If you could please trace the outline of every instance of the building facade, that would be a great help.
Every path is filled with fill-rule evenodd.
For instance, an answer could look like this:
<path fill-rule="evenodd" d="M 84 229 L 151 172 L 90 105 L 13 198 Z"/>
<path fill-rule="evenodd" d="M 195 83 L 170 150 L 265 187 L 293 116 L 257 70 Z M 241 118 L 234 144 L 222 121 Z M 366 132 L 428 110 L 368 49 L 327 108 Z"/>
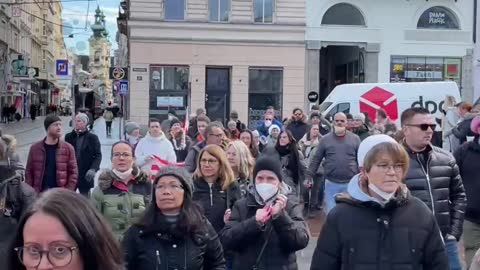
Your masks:
<path fill-rule="evenodd" d="M 304 107 L 306 99 L 305 88 L 305 0 L 171 0 L 148 2 L 137 0 L 130 0 L 128 14 L 130 81 L 130 106 L 135 109 L 130 111 L 130 119 L 145 124 L 149 117 L 165 118 L 169 110 L 175 110 L 176 114 L 181 118 L 198 108 L 205 108 L 212 120 L 219 120 L 225 123 L 231 110 L 237 110 L 241 120 L 254 127 L 269 104 L 287 116 L 296 107 Z"/>
<path fill-rule="evenodd" d="M 336 85 L 345 83 L 366 82 L 407 82 L 452 80 L 458 83 L 463 99 L 469 101 L 473 99 L 472 72 L 474 0 L 459 1 L 447 0 L 430 1 L 416 0 L 407 1 L 387 0 L 383 1 L 369 0 L 362 1 L 344 0 L 331 0 L 321 1 L 309 0 L 307 9 L 306 58 L 307 79 L 306 84 L 309 91 L 320 92 L 320 103 Z"/>

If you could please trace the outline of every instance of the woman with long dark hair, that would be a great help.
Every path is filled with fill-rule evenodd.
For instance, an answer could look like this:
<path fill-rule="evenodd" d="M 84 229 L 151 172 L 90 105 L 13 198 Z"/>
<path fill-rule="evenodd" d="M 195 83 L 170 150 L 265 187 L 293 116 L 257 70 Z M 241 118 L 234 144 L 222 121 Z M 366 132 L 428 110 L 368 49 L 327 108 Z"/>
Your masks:
<path fill-rule="evenodd" d="M 124 269 L 121 251 L 117 240 L 114 236 L 110 227 L 99 212 L 81 195 L 69 190 L 57 188 L 44 193 L 23 216 L 20 221 L 10 248 L 10 252 L 7 258 L 10 270 L 57 269 L 80 270 L 120 270 Z"/>
<path fill-rule="evenodd" d="M 175 167 L 164 167 L 154 180 L 154 190 L 151 203 L 142 218 L 127 231 L 123 240 L 123 245 L 125 252 L 125 258 L 128 270 L 168 270 L 173 269 L 204 270 L 225 270 L 225 262 L 219 237 L 212 226 L 201 212 L 201 208 L 192 201 L 193 185 L 190 175 L 184 169 Z"/>
<path fill-rule="evenodd" d="M 257 158 L 259 154 L 259 147 L 255 142 L 253 133 L 249 130 L 244 130 L 240 132 L 239 139 L 245 143 L 249 149 L 251 154 L 254 157 L 252 158 Z"/>

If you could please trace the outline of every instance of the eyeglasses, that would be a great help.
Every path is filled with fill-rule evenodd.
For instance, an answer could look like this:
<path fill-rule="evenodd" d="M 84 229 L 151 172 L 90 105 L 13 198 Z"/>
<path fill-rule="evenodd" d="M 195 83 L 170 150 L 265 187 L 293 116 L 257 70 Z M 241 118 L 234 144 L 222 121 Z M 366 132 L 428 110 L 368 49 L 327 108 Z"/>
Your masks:
<path fill-rule="evenodd" d="M 116 152 L 118 153 L 113 153 L 113 158 L 118 159 L 121 157 L 125 159 L 133 157 L 132 156 L 132 154 L 128 153 L 120 153 Z"/>
<path fill-rule="evenodd" d="M 386 173 L 390 171 L 390 169 L 393 169 L 396 173 L 400 173 L 403 172 L 405 164 L 401 163 L 396 163 L 398 164 L 376 164 L 375 166 L 380 169 L 383 173 Z"/>
<path fill-rule="evenodd" d="M 73 251 L 79 248 L 75 246 L 68 246 L 60 244 L 56 245 L 51 247 L 47 250 L 42 250 L 37 246 L 28 246 L 13 248 L 17 253 L 19 259 L 24 266 L 28 268 L 37 268 L 40 264 L 44 255 L 45 255 L 52 266 L 61 268 L 66 266 L 70 264 L 73 256 Z"/>
<path fill-rule="evenodd" d="M 214 136 L 218 138 L 222 138 L 223 136 L 223 134 L 210 134 L 207 136 Z"/>
<path fill-rule="evenodd" d="M 177 192 L 185 190 L 181 184 L 169 184 L 167 185 L 157 185 L 156 188 L 157 189 L 161 191 L 164 191 L 168 189 L 168 190 Z"/>
<path fill-rule="evenodd" d="M 214 159 L 201 159 L 200 162 L 201 165 L 205 165 L 209 164 L 210 165 L 214 165 L 218 163 L 218 160 Z"/>
<path fill-rule="evenodd" d="M 406 124 L 406 126 L 418 127 L 419 128 L 423 131 L 427 131 L 430 127 L 433 132 L 436 128 L 436 124 Z"/>

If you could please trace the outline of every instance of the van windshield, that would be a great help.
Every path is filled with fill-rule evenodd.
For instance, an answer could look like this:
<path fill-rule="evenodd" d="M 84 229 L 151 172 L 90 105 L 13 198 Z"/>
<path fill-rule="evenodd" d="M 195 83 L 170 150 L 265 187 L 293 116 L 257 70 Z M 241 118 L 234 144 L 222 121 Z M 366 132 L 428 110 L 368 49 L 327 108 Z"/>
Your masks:
<path fill-rule="evenodd" d="M 332 102 L 323 102 L 320 106 L 319 108 L 320 112 L 321 113 L 322 113 L 328 108 L 332 105 Z"/>

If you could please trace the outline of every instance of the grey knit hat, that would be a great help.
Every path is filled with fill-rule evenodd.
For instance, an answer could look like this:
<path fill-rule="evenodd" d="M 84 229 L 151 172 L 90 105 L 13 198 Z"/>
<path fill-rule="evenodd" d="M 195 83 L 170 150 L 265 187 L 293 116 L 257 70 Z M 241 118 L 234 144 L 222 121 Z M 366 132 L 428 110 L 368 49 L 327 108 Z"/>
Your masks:
<path fill-rule="evenodd" d="M 173 166 L 171 165 L 166 167 L 162 167 L 160 171 L 155 177 L 154 183 L 154 187 L 156 186 L 160 178 L 164 176 L 171 176 L 175 177 L 180 181 L 183 186 L 185 193 L 186 191 L 186 196 L 191 198 L 193 193 L 193 184 L 192 177 L 185 169 L 177 166 Z"/>
<path fill-rule="evenodd" d="M 140 129 L 140 126 L 136 123 L 134 122 L 130 122 L 125 125 L 125 133 L 129 135 L 131 135 L 134 130 L 139 129 Z"/>

